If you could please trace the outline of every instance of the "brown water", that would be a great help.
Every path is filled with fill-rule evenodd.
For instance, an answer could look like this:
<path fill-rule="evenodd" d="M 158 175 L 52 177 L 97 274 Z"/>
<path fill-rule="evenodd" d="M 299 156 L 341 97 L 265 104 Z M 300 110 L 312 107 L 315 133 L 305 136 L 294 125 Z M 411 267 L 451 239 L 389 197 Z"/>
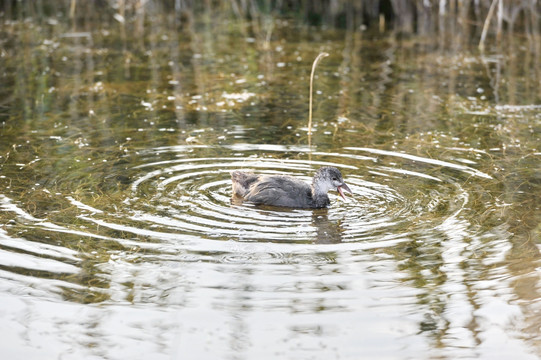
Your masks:
<path fill-rule="evenodd" d="M 132 18 L 76 24 L 63 15 L 15 14 L 14 19 L 2 18 L 0 48 L 0 344 L 5 359 L 387 359 L 475 358 L 480 359 L 537 359 L 541 354 L 541 210 L 541 72 L 539 38 L 517 34 L 480 54 L 470 37 L 448 34 L 423 37 L 386 32 L 311 27 L 291 19 L 268 17 L 265 22 L 251 22 L 232 16 L 204 15 L 180 20 L 165 13 L 150 13 Z M 265 174 L 286 173 L 309 181 L 316 168 L 327 164 L 339 167 L 354 194 L 345 202 L 332 192 L 328 210 L 284 210 L 232 203 L 229 171 L 239 168 Z M 307 147 L 308 82 L 312 61 L 322 50 L 331 53 L 316 70 L 313 147 Z"/>

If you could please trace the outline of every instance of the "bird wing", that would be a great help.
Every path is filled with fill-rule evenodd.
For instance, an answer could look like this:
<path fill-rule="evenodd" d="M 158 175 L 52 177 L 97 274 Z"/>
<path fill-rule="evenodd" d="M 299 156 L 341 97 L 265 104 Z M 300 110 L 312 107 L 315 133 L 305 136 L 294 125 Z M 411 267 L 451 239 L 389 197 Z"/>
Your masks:
<path fill-rule="evenodd" d="M 256 204 L 262 204 L 275 206 L 294 207 L 302 208 L 310 206 L 311 198 L 311 189 L 309 185 L 305 183 L 289 177 L 283 176 L 271 176 L 267 177 L 262 177 L 250 187 L 250 191 L 246 195 L 244 199 Z"/>

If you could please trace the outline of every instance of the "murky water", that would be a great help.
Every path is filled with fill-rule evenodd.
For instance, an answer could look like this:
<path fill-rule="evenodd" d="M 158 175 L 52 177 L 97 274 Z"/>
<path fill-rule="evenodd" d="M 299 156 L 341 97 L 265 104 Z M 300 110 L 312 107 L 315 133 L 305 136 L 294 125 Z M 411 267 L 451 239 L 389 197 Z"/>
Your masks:
<path fill-rule="evenodd" d="M 6 359 L 128 359 L 271 359 L 448 358 L 535 359 L 541 356 L 540 248 L 541 240 L 541 75 L 539 37 L 508 37 L 482 55 L 466 37 L 410 37 L 391 32 L 338 30 L 304 25 L 290 19 L 270 18 L 271 27 L 233 17 L 181 19 L 161 13 L 150 13 L 127 21 L 118 14 L 115 22 L 102 21 L 74 25 L 62 15 L 17 14 L 13 20 L 2 18 L 0 49 L 0 330 L 0 346 Z M 267 174 L 287 173 L 309 182 L 316 168 L 326 165 L 338 166 L 354 194 L 345 202 L 333 192 L 329 209 L 287 211 L 231 202 L 230 170 L 239 169 Z M 312 147 L 308 147 L 308 82 L 312 61 L 322 50 L 332 54 L 317 67 Z"/>

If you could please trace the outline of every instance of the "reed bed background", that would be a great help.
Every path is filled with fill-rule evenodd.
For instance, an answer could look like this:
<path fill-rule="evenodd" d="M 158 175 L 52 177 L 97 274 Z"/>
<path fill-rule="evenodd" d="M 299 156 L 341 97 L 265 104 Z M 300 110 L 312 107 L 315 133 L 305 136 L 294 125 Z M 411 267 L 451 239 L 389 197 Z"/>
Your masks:
<path fill-rule="evenodd" d="M 36 1 L 5 1 L 0 7 L 4 20 L 37 15 L 48 15 L 67 12 L 74 21 L 82 21 L 96 17 L 111 16 L 121 22 L 141 16 L 148 12 L 165 11 L 175 15 L 179 21 L 189 21 L 194 13 L 205 13 L 214 15 L 233 16 L 253 20 L 261 20 L 266 27 L 271 17 L 292 17 L 312 25 L 328 26 L 351 29 L 364 29 L 374 25 L 382 31 L 391 30 L 408 34 L 437 35 L 443 33 L 458 33 L 479 42 L 481 48 L 488 39 L 500 40 L 503 35 L 511 35 L 517 32 L 528 36 L 539 37 L 541 23 L 541 2 L 537 0 L 374 0 L 367 1 L 359 0 L 226 0 L 219 1 L 213 0 L 198 1 L 194 0 L 101 0 L 93 1 L 71 0 L 55 1 L 40 0 Z"/>

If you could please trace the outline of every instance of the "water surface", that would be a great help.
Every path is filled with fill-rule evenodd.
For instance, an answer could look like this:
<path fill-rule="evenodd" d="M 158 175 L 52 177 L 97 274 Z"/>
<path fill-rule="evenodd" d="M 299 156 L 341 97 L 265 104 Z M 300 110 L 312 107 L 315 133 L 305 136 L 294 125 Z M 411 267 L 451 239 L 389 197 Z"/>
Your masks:
<path fill-rule="evenodd" d="M 232 16 L 185 14 L 181 17 L 150 9 L 145 14 L 75 23 L 64 13 L 18 14 L 2 18 L 0 50 L 0 225 L 0 293 L 1 349 L 6 358 L 204 359 L 423 358 L 536 359 L 541 355 L 540 316 L 541 75 L 539 37 L 515 35 L 480 53 L 474 40 L 445 31 L 446 37 L 411 35 L 374 28 L 347 29 L 310 25 L 288 17 L 269 17 L 259 22 Z M 309 182 L 316 168 L 327 165 L 339 167 L 354 194 L 345 202 L 332 192 L 329 209 L 307 210 L 266 208 L 231 201 L 230 170 L 239 169 L 266 174 L 286 173 Z M 308 80 L 313 59 L 323 50 L 331 54 L 317 68 L 312 146 L 308 146 Z"/>

